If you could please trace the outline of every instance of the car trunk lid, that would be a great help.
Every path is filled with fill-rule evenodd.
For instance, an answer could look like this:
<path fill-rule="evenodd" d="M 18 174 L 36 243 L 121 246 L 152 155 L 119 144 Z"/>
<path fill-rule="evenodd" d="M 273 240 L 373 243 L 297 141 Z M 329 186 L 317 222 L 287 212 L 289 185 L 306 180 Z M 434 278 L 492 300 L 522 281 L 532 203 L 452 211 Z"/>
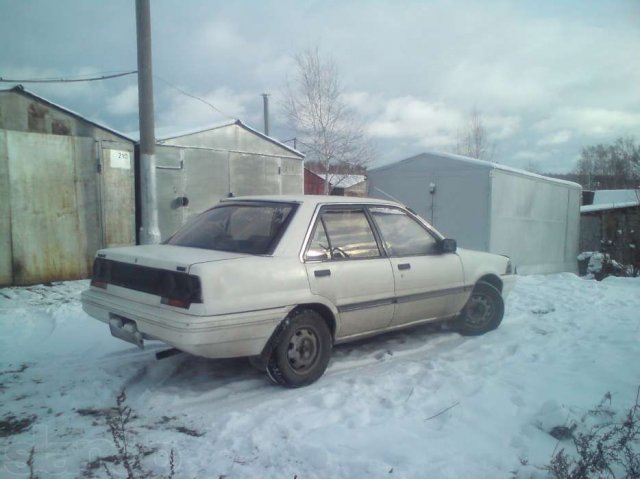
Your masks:
<path fill-rule="evenodd" d="M 197 263 L 203 263 L 228 260 L 248 256 L 244 254 L 232 252 L 218 251 L 195 248 L 166 245 L 144 245 L 139 246 L 111 248 L 97 252 L 99 257 L 118 262 L 134 264 L 141 266 L 167 270 L 187 272 L 190 266 Z"/>

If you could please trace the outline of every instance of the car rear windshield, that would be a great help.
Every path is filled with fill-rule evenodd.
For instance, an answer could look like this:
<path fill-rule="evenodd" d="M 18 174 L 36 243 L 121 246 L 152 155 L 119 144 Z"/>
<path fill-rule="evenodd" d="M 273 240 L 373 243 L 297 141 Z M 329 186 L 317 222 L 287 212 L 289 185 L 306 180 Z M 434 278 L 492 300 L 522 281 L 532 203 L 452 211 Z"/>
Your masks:
<path fill-rule="evenodd" d="M 285 229 L 294 210 L 294 204 L 272 203 L 236 203 L 217 206 L 199 215 L 175 233 L 166 243 L 172 245 L 253 254 L 267 254 L 272 252 Z"/>

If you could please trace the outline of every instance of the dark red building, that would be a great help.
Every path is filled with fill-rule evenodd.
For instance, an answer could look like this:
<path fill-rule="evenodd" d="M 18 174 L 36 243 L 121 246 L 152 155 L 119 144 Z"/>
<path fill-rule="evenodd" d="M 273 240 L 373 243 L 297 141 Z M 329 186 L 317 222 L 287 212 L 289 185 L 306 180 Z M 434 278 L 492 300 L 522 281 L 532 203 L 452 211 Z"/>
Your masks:
<path fill-rule="evenodd" d="M 304 170 L 304 195 L 324 195 L 324 178 L 318 175 L 305 167 Z"/>

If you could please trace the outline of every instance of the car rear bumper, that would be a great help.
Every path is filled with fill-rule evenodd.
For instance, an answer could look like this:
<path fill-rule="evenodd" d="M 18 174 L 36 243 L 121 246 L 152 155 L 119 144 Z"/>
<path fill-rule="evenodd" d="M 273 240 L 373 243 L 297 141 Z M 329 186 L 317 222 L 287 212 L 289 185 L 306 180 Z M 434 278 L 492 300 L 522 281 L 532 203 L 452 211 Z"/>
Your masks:
<path fill-rule="evenodd" d="M 209 316 L 199 316 L 191 315 L 160 306 L 150 306 L 94 289 L 81 292 L 83 309 L 87 314 L 109 325 L 113 336 L 141 345 L 140 336 L 144 339 L 157 339 L 180 350 L 196 355 L 211 358 L 226 358 L 259 355 L 275 328 L 286 316 L 290 310 L 288 306 L 256 311 Z"/>

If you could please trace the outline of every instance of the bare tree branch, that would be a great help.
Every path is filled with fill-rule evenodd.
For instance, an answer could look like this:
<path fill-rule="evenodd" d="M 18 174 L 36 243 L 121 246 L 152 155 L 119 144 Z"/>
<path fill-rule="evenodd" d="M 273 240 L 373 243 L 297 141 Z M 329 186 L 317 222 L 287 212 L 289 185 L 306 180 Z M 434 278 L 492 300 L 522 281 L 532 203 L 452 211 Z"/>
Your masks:
<path fill-rule="evenodd" d="M 456 140 L 456 144 L 454 148 L 455 153 L 478 159 L 491 161 L 493 157 L 495 145 L 490 139 L 480 113 L 475 106 L 471 112 L 467 123 L 462 129 L 458 129 Z"/>
<path fill-rule="evenodd" d="M 341 172 L 346 169 L 336 169 L 336 166 L 364 167 L 372 160 L 373 150 L 362 123 L 344 100 L 337 67 L 331 59 L 322 60 L 318 47 L 305 51 L 295 56 L 296 75 L 292 83 L 288 83 L 283 107 L 290 125 L 295 131 L 302 151 L 306 154 L 308 162 L 319 166 L 325 180 L 325 194 L 329 193 L 329 180 L 331 175 L 349 175 Z"/>

